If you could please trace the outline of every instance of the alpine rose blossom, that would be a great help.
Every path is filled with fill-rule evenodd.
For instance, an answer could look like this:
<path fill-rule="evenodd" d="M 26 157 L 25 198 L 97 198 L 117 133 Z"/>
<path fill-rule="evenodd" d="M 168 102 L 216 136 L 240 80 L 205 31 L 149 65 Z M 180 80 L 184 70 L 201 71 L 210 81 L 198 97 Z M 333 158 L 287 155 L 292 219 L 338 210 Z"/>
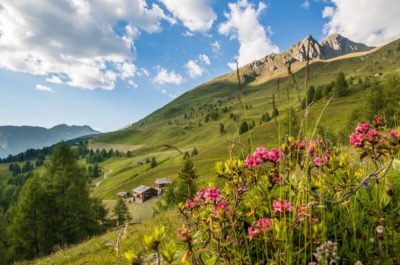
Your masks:
<path fill-rule="evenodd" d="M 359 133 L 367 133 L 370 127 L 370 125 L 368 122 L 364 124 L 358 123 L 355 129 L 356 132 Z"/>
<path fill-rule="evenodd" d="M 350 142 L 352 146 L 353 147 L 357 147 L 361 146 L 363 141 L 360 136 L 354 133 L 352 133 L 350 137 Z"/>
<path fill-rule="evenodd" d="M 273 204 L 273 206 L 274 214 L 278 212 L 291 211 L 293 210 L 293 206 L 290 205 L 290 202 L 281 198 L 277 198 L 279 199 L 276 202 L 274 199 Z"/>

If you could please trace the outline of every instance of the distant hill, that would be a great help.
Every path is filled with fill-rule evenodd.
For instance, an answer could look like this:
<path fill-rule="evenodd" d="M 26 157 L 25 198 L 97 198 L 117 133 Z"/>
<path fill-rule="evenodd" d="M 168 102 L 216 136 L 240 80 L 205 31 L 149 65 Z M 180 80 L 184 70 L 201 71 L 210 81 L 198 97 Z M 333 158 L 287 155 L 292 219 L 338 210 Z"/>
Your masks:
<path fill-rule="evenodd" d="M 65 124 L 60 124 L 49 129 L 41 127 L 25 126 L 0 126 L 0 158 L 6 157 L 10 154 L 14 155 L 24 151 L 30 148 L 42 148 L 45 146 L 50 146 L 62 140 L 68 140 L 91 134 L 99 134 L 99 132 L 86 125 L 82 126 L 69 126 Z"/>

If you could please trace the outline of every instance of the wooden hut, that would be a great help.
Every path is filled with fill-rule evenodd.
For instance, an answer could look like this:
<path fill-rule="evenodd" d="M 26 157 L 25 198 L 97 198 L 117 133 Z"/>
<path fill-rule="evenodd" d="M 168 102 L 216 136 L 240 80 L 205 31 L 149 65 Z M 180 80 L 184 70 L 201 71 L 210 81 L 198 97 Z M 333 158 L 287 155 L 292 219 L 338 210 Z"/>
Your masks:
<path fill-rule="evenodd" d="M 128 192 L 124 192 L 122 191 L 118 193 L 117 196 L 124 199 L 128 198 L 130 195 L 130 193 Z"/>
<path fill-rule="evenodd" d="M 154 182 L 154 184 L 155 188 L 159 190 L 163 190 L 167 185 L 172 183 L 170 179 L 168 178 L 159 178 L 161 179 L 156 179 Z"/>
<path fill-rule="evenodd" d="M 146 200 L 154 196 L 157 196 L 158 194 L 158 190 L 154 188 L 147 187 L 147 186 L 142 185 L 138 187 L 134 189 L 133 188 L 133 193 L 135 200 L 135 202 L 139 203 L 143 203 Z"/>

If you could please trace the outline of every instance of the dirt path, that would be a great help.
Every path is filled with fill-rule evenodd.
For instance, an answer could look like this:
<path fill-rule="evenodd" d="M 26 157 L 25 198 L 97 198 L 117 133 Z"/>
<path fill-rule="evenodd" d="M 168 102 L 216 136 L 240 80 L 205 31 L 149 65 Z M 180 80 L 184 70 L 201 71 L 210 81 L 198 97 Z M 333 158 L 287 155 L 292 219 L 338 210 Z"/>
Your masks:
<path fill-rule="evenodd" d="M 104 177 L 103 180 L 101 180 L 95 183 L 95 186 L 92 191 L 92 193 L 94 189 L 98 188 L 102 181 L 106 180 L 107 178 L 107 174 L 111 173 L 112 171 L 112 169 L 108 170 L 110 171 L 104 173 Z"/>

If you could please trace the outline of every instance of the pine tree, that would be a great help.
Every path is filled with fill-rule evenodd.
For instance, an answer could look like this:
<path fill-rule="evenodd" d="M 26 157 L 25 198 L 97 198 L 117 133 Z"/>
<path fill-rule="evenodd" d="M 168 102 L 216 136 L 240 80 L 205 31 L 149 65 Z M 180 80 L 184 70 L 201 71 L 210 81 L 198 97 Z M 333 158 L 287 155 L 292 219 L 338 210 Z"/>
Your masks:
<path fill-rule="evenodd" d="M 151 160 L 151 162 L 150 167 L 153 168 L 157 166 L 157 162 L 154 156 L 153 156 Z"/>
<path fill-rule="evenodd" d="M 195 148 L 194 148 L 191 154 L 192 157 L 197 155 L 198 153 L 197 149 Z"/>
<path fill-rule="evenodd" d="M 186 151 L 183 157 L 183 160 L 185 160 L 189 158 L 190 158 L 190 156 L 188 152 Z"/>
<path fill-rule="evenodd" d="M 246 121 L 243 121 L 240 126 L 239 130 L 239 134 L 242 134 L 248 131 L 249 129 L 248 125 Z"/>
<path fill-rule="evenodd" d="M 122 225 L 127 221 L 131 220 L 131 216 L 127 207 L 124 201 L 120 198 L 119 198 L 114 208 L 113 209 L 113 213 L 116 218 L 116 220 L 117 226 Z"/>
<path fill-rule="evenodd" d="M 224 133 L 224 124 L 221 123 L 219 124 L 220 128 L 220 132 L 221 134 Z"/>
<path fill-rule="evenodd" d="M 315 92 L 315 88 L 314 86 L 310 86 L 308 90 L 307 91 L 307 105 L 309 105 L 313 100 L 313 99 Z"/>
<path fill-rule="evenodd" d="M 339 72 L 336 76 L 335 82 L 334 93 L 335 91 L 335 96 L 342 97 L 347 95 L 347 91 L 348 85 L 346 81 L 345 76 L 343 72 Z"/>

